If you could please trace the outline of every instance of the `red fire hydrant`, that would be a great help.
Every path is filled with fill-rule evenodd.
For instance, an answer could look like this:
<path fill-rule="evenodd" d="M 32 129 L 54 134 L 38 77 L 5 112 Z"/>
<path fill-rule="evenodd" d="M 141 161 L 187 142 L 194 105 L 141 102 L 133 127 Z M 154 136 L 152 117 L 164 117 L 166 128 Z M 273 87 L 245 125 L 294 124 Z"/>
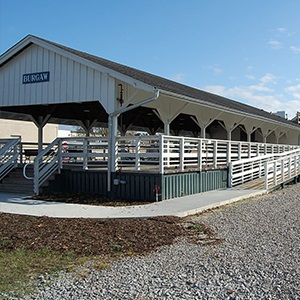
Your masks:
<path fill-rule="evenodd" d="M 158 185 L 155 185 L 153 190 L 155 193 L 156 202 L 158 202 L 158 200 L 160 188 Z"/>

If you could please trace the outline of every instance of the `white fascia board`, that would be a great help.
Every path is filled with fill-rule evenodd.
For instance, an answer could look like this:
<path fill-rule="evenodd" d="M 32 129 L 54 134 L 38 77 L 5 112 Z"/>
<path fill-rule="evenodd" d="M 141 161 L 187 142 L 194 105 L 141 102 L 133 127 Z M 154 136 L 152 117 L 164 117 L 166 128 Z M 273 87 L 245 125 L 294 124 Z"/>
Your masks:
<path fill-rule="evenodd" d="M 9 49 L 0 56 L 0 65 L 4 64 L 5 62 L 15 55 L 32 42 L 33 37 L 29 35 L 23 39 Z"/>
<path fill-rule="evenodd" d="M 175 93 L 167 91 L 161 90 L 160 88 L 160 93 L 169 96 L 177 98 L 196 104 L 200 104 L 203 106 L 210 108 L 214 108 L 224 112 L 229 112 L 242 116 L 246 116 L 253 119 L 261 121 L 262 120 L 269 123 L 277 124 L 283 127 L 291 128 L 295 130 L 297 130 L 297 126 L 294 126 L 277 121 L 251 114 L 238 111 L 238 110 L 227 108 L 217 105 L 213 103 L 209 103 L 203 100 L 198 99 L 190 97 Z M 298 130 L 300 131 L 300 125 Z"/>

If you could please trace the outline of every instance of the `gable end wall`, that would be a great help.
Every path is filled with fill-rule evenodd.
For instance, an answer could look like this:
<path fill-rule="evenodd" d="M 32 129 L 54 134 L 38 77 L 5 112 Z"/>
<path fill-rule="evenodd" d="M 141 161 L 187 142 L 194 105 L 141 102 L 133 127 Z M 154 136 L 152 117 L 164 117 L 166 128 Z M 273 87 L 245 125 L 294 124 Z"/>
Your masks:
<path fill-rule="evenodd" d="M 113 110 L 112 106 L 115 92 L 115 80 L 106 74 L 93 69 L 60 54 L 51 51 L 42 47 L 33 44 L 0 68 L 0 106 L 34 105 L 39 104 L 68 103 L 74 102 L 99 101 L 107 111 Z M 24 74 L 28 74 L 42 72 L 50 71 L 50 80 L 46 82 L 40 82 L 25 84 L 22 83 L 22 78 Z"/>

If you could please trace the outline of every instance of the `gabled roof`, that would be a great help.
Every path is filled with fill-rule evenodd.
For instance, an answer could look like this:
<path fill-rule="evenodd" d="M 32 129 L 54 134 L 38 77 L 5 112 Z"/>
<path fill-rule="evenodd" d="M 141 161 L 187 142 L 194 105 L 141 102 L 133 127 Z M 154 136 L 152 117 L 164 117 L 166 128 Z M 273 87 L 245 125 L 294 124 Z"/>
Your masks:
<path fill-rule="evenodd" d="M 29 37 L 36 39 L 73 54 L 84 59 L 129 77 L 156 88 L 163 92 L 171 93 L 180 97 L 186 97 L 194 100 L 195 102 L 204 103 L 208 106 L 218 108 L 222 108 L 229 111 L 251 115 L 255 118 L 259 117 L 263 119 L 268 119 L 271 121 L 278 123 L 283 123 L 290 126 L 294 126 L 299 129 L 298 125 L 290 121 L 276 115 L 243 103 L 236 101 L 214 94 L 198 89 L 155 75 L 130 67 L 90 54 L 67 47 L 63 45 L 34 36 L 30 35 L 23 39 L 24 40 Z M 0 58 L 11 50 L 10 49 L 0 57 Z M 18 50 L 22 51 L 23 49 Z"/>

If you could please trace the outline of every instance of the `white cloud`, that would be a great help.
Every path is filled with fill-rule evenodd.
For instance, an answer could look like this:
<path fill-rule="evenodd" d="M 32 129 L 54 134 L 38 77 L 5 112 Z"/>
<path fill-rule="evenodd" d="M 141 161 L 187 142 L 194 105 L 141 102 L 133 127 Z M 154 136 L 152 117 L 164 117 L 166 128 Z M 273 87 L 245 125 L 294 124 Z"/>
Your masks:
<path fill-rule="evenodd" d="M 290 46 L 290 50 L 292 50 L 295 54 L 299 54 L 300 52 L 300 47 L 298 46 Z"/>
<path fill-rule="evenodd" d="M 218 75 L 219 74 L 223 72 L 223 70 L 217 66 L 209 66 L 208 69 L 211 69 L 214 73 Z"/>
<path fill-rule="evenodd" d="M 265 85 L 270 83 L 275 84 L 277 83 L 276 79 L 278 78 L 274 75 L 270 73 L 267 73 L 267 74 L 261 77 L 260 80 L 261 84 Z"/>
<path fill-rule="evenodd" d="M 294 93 L 292 94 L 294 98 L 299 99 L 300 99 L 300 93 Z"/>
<path fill-rule="evenodd" d="M 283 48 L 283 44 L 280 42 L 276 40 L 272 39 L 267 43 L 270 45 L 271 49 L 279 49 Z"/>
<path fill-rule="evenodd" d="M 260 109 L 270 112 L 285 111 L 290 119 L 294 117 L 297 110 L 300 110 L 300 84 L 297 88 L 299 91 L 298 95 L 295 91 L 292 99 L 286 101 L 283 95 L 276 92 L 270 88 L 260 83 L 256 85 L 244 86 L 227 87 L 219 85 L 215 86 L 207 86 L 203 87 L 203 89 L 212 93 L 220 95 L 237 101 L 242 102 Z M 286 89 L 292 89 L 290 87 Z"/>
<path fill-rule="evenodd" d="M 300 91 L 300 84 L 297 85 L 291 86 L 290 86 L 286 88 L 285 87 L 285 91 L 289 92 L 293 92 Z"/>
<path fill-rule="evenodd" d="M 278 29 L 277 27 L 277 31 L 281 33 L 286 32 L 287 29 L 283 27 L 279 27 Z"/>
<path fill-rule="evenodd" d="M 271 92 L 274 90 L 262 84 L 257 84 L 259 85 L 252 85 L 248 87 L 250 90 L 258 92 Z"/>
<path fill-rule="evenodd" d="M 286 92 L 291 94 L 293 98 L 300 99 L 300 84 L 297 85 L 291 86 L 290 86 L 286 88 L 285 89 Z M 299 108 L 300 110 L 300 107 Z"/>

